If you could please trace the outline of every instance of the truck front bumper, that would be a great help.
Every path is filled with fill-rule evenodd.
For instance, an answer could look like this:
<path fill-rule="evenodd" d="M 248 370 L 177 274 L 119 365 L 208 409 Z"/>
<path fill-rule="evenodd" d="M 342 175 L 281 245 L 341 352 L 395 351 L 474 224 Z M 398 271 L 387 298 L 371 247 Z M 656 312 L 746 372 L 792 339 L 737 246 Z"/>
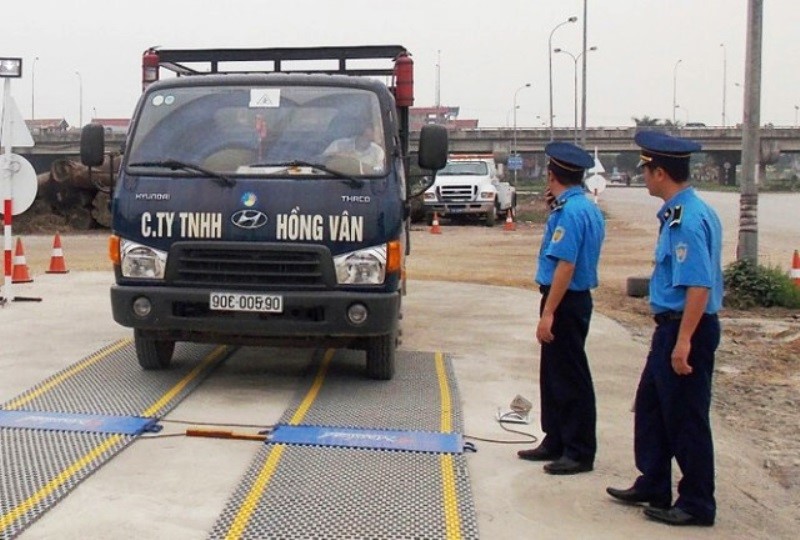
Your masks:
<path fill-rule="evenodd" d="M 366 337 L 389 334 L 398 327 L 400 292 L 376 293 L 331 291 L 312 291 L 306 292 L 286 291 L 276 292 L 283 297 L 283 312 L 278 314 L 234 311 L 216 311 L 209 308 L 209 290 L 188 288 L 127 286 L 114 285 L 111 289 L 111 301 L 114 320 L 121 325 L 142 330 L 160 338 L 178 341 L 209 341 L 219 343 L 263 343 L 309 339 Z M 367 309 L 367 318 L 360 324 L 355 324 L 349 320 L 347 313 L 350 307 L 360 303 Z M 146 317 L 137 316 L 133 309 L 134 301 L 143 297 L 150 301 L 151 311 Z"/>
<path fill-rule="evenodd" d="M 474 202 L 464 202 L 444 203 L 440 202 L 432 203 L 425 203 L 424 206 L 427 214 L 432 214 L 434 211 L 440 215 L 484 214 L 494 209 L 494 201 L 478 201 Z"/>

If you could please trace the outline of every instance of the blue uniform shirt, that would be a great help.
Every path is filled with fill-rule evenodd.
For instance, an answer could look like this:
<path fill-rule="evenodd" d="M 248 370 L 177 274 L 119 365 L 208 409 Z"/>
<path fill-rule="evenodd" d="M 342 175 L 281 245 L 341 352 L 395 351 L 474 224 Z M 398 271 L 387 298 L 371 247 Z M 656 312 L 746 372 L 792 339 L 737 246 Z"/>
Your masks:
<path fill-rule="evenodd" d="M 710 293 L 705 312 L 711 314 L 716 313 L 721 307 L 723 292 L 723 281 L 721 261 L 722 228 L 717 214 L 708 204 L 698 197 L 694 189 L 690 187 L 682 190 L 663 205 L 658 214 L 661 226 L 655 252 L 655 264 L 649 288 L 651 307 L 654 313 L 669 311 L 683 311 L 686 297 L 686 288 L 692 286 L 708 288 Z"/>
<path fill-rule="evenodd" d="M 575 265 L 575 270 L 568 290 L 583 291 L 598 287 L 597 265 L 604 236 L 604 219 L 595 204 L 585 197 L 582 186 L 574 186 L 564 191 L 556 200 L 556 204 L 547 221 L 538 258 L 538 267 L 535 279 L 540 285 L 551 286 L 555 269 L 559 260 L 563 260 Z"/>

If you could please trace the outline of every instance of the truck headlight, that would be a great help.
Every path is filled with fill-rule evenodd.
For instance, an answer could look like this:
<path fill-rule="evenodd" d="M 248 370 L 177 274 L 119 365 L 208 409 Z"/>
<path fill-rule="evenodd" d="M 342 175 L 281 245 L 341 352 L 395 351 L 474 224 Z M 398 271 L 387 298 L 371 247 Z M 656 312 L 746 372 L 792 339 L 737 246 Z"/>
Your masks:
<path fill-rule="evenodd" d="M 424 201 L 436 201 L 437 197 L 434 191 L 426 191 L 424 194 Z"/>
<path fill-rule="evenodd" d="M 381 245 L 346 253 L 337 256 L 333 258 L 338 284 L 359 285 L 375 285 L 384 283 L 386 268 L 386 244 Z"/>
<path fill-rule="evenodd" d="M 496 193 L 495 191 L 483 191 L 479 193 L 479 199 L 486 200 L 494 200 Z"/>
<path fill-rule="evenodd" d="M 167 253 L 138 243 L 126 240 L 122 240 L 120 247 L 121 257 L 121 272 L 124 277 L 134 278 L 155 279 L 163 279 L 167 261 Z"/>

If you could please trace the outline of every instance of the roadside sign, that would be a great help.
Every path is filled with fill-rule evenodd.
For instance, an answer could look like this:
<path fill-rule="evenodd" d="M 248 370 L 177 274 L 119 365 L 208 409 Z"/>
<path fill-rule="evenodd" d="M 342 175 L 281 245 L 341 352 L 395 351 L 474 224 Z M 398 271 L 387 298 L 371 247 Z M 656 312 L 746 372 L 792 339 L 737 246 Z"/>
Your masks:
<path fill-rule="evenodd" d="M 35 145 L 34 141 L 30 132 L 17 105 L 12 96 L 9 95 L 5 102 L 5 114 L 10 115 L 10 122 L 6 125 L 10 126 L 10 131 L 7 142 L 6 137 L 7 135 L 4 131 L 1 136 L 2 140 L 0 144 L 5 147 L 8 143 L 15 148 L 29 148 Z"/>
<path fill-rule="evenodd" d="M 518 155 L 512 155 L 508 157 L 507 165 L 509 170 L 521 170 L 523 163 L 522 157 Z"/>
<path fill-rule="evenodd" d="M 603 192 L 606 187 L 606 182 L 604 177 L 598 174 L 594 174 L 585 180 L 586 187 L 590 190 L 589 191 L 596 195 Z"/>

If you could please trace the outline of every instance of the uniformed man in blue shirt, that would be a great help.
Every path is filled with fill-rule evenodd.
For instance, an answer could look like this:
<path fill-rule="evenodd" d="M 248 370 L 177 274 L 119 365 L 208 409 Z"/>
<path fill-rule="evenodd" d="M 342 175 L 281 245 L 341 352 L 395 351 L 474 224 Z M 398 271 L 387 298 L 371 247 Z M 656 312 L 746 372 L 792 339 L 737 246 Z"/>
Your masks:
<path fill-rule="evenodd" d="M 643 513 L 651 519 L 672 525 L 713 526 L 716 515 L 713 444 L 709 416 L 715 353 L 720 340 L 720 327 L 717 315 L 722 303 L 723 285 L 721 262 L 721 224 L 716 213 L 688 184 L 690 154 L 701 149 L 696 142 L 657 132 L 644 131 L 637 134 L 634 141 L 642 148 L 640 163 L 649 193 L 665 201 L 658 213 L 660 230 L 655 252 L 655 264 L 650 282 L 650 302 L 656 324 L 651 346 L 636 394 L 634 448 L 636 465 L 641 474 L 629 489 L 606 488 L 609 495 L 628 503 L 650 503 Z M 677 486 L 677 500 L 672 504 L 671 461 L 674 456 L 683 475 Z"/>
<path fill-rule="evenodd" d="M 583 185 L 583 172 L 594 164 L 593 158 L 581 148 L 565 142 L 552 142 L 546 146 L 545 153 L 549 157 L 547 187 L 554 198 L 553 209 L 547 221 L 538 258 L 538 267 L 535 279 L 542 294 L 536 337 L 541 345 L 540 372 L 541 427 L 546 436 L 537 448 L 517 452 L 520 458 L 533 461 L 550 461 L 543 467 L 548 474 L 574 474 L 592 471 L 596 452 L 596 407 L 593 383 L 585 348 L 593 306 L 590 290 L 598 285 L 597 266 L 605 232 L 603 216 L 594 203 L 585 196 Z"/>

